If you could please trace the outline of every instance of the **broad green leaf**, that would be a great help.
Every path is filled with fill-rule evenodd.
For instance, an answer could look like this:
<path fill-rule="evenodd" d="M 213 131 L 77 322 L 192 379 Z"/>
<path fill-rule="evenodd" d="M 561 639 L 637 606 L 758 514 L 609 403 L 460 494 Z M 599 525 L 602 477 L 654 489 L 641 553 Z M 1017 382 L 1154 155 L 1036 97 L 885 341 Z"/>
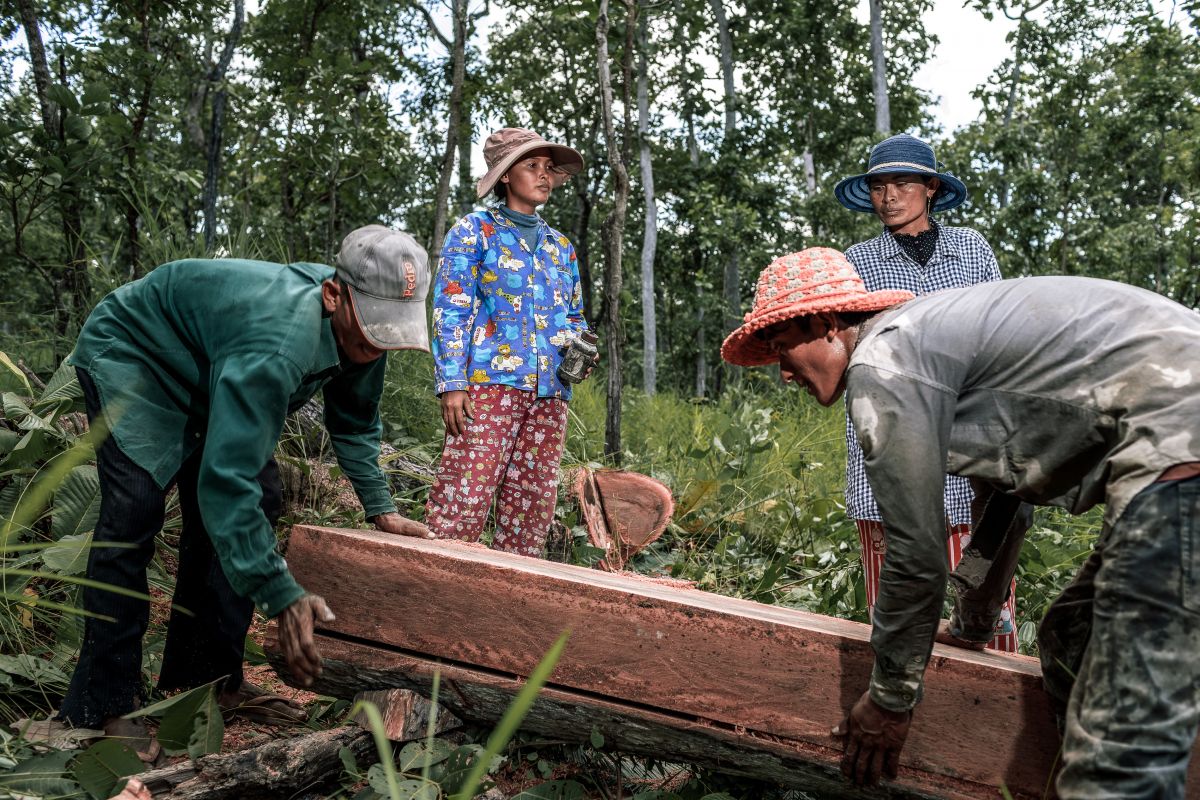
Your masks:
<path fill-rule="evenodd" d="M 83 534 L 94 530 L 99 514 L 101 497 L 100 484 L 97 468 L 89 463 L 77 467 L 72 470 L 54 492 L 51 532 L 57 538 Z"/>
<path fill-rule="evenodd" d="M 83 397 L 82 389 L 79 383 L 75 367 L 65 358 L 51 377 L 35 404 L 35 408 L 47 403 L 57 403 L 65 398 L 74 401 L 80 401 Z"/>
<path fill-rule="evenodd" d="M 20 762 L 12 771 L 0 774 L 0 796 L 7 793 L 49 796 L 69 796 L 80 791 L 80 787 L 76 782 L 65 777 L 68 763 L 76 756 L 76 751 L 64 750 L 37 756 Z"/>
<path fill-rule="evenodd" d="M 28 480 L 24 478 L 17 478 L 0 489 L 0 519 L 11 519 L 19 502 L 24 490 L 28 484 Z"/>
<path fill-rule="evenodd" d="M 0 428 L 0 455 L 5 455 L 12 451 L 22 439 L 22 435 L 6 428 Z"/>
<path fill-rule="evenodd" d="M 109 89 L 105 84 L 96 82 L 85 84 L 82 97 L 82 101 L 84 105 L 91 105 L 110 102 L 111 94 Z"/>
<path fill-rule="evenodd" d="M 343 747 L 339 749 L 339 758 L 347 775 L 351 777 L 358 777 L 358 765 L 353 751 L 347 747 Z"/>
<path fill-rule="evenodd" d="M 50 661 L 27 654 L 21 654 L 16 656 L 0 655 L 0 671 L 24 680 L 34 685 L 51 687 L 57 685 L 65 688 L 69 681 L 68 676 Z"/>
<path fill-rule="evenodd" d="M 5 417 L 17 423 L 18 427 L 24 430 L 30 430 L 50 427 L 49 423 L 31 410 L 24 400 L 13 392 L 5 392 L 0 397 Z"/>
<path fill-rule="evenodd" d="M 401 750 L 397 759 L 399 769 L 403 772 L 409 772 L 421 768 L 428 758 L 428 764 L 436 764 L 448 759 L 454 750 L 454 746 L 444 740 L 438 739 L 433 739 L 427 743 L 423 741 L 408 742 Z"/>
<path fill-rule="evenodd" d="M 85 534 L 69 535 L 63 537 L 51 547 L 42 552 L 42 560 L 44 568 L 51 573 L 68 576 L 83 574 L 86 570 L 92 537 L 90 532 Z"/>
<path fill-rule="evenodd" d="M 172 756 L 187 752 L 197 721 L 214 689 L 214 685 L 210 684 L 177 695 L 178 702 L 171 704 L 162 714 L 157 737 L 165 752 Z"/>
<path fill-rule="evenodd" d="M 400 800 L 438 800 L 441 793 L 437 784 L 419 779 L 406 779 L 399 782 Z"/>
<path fill-rule="evenodd" d="M 92 128 L 90 124 L 84 117 L 76 115 L 69 115 L 65 120 L 63 124 L 65 132 L 76 140 L 85 141 L 91 136 Z"/>
<path fill-rule="evenodd" d="M 605 740 L 603 735 L 596 726 L 593 726 L 589 737 L 592 748 L 599 749 L 604 748 Z"/>
<path fill-rule="evenodd" d="M 77 112 L 81 109 L 79 101 L 75 96 L 67 87 L 61 84 L 51 84 L 47 89 L 47 95 L 50 100 L 72 112 Z"/>
<path fill-rule="evenodd" d="M 52 430 L 40 428 L 27 432 L 17 444 L 0 463 L 0 468 L 10 470 L 28 466 L 47 458 L 55 452 L 61 445 L 61 441 Z"/>
<path fill-rule="evenodd" d="M 224 726 L 222 712 L 218 704 L 214 687 L 205 696 L 197 711 L 193 730 L 187 745 L 188 754 L 194 759 L 212 753 L 219 753 L 223 744 Z"/>
<path fill-rule="evenodd" d="M 209 688 L 215 686 L 217 680 L 207 684 L 175 695 L 147 706 L 125 715 L 125 719 L 132 719 L 144 716 L 160 717 L 177 705 L 187 702 L 192 703 L 194 707 L 198 705 L 198 697 Z"/>
<path fill-rule="evenodd" d="M 115 739 L 105 739 L 91 746 L 77 757 L 72 768 L 73 776 L 83 788 L 96 800 L 103 800 L 110 797 L 120 779 L 143 772 L 145 766 L 134 750 L 127 745 Z"/>
<path fill-rule="evenodd" d="M 8 369 L 21 380 L 26 389 L 28 394 L 33 395 L 33 390 L 26 375 L 11 359 L 6 353 L 0 350 L 0 364 Z"/>
<path fill-rule="evenodd" d="M 246 664 L 250 666 L 260 666 L 268 663 L 268 659 L 262 646 L 249 635 L 247 635 L 244 642 L 244 654 L 243 659 Z"/>

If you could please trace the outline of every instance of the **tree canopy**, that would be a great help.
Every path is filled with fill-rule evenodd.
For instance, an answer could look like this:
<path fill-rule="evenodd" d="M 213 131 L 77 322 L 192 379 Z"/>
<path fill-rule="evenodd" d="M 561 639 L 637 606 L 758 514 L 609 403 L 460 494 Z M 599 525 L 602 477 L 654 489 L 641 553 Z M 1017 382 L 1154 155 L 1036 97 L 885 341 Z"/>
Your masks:
<path fill-rule="evenodd" d="M 0 272 L 6 291 L 2 334 L 36 344 L 47 366 L 69 350 L 77 327 L 102 293 L 171 259 L 219 254 L 328 263 L 346 231 L 372 221 L 403 227 L 431 245 L 452 219 L 472 207 L 483 135 L 501 125 L 524 125 L 580 149 L 588 167 L 553 197 L 543 215 L 575 241 L 580 256 L 589 320 L 624 330 L 623 384 L 712 396 L 738 377 L 721 371 L 716 346 L 750 301 L 754 276 L 774 256 L 815 244 L 844 248 L 877 232 L 873 216 L 845 211 L 831 194 L 837 179 L 861 170 L 878 132 L 870 25 L 850 0 L 653 0 L 532 2 L 528 0 L 283 0 L 217 0 L 202 7 L 142 0 L 5 0 L 0 4 L 3 66 Z M 978 13 L 1015 20 L 1010 55 L 975 92 L 984 110 L 974 122 L 956 131 L 937 130 L 930 98 L 913 81 L 939 44 L 927 29 L 931 1 L 880 6 L 889 128 L 932 138 L 942 161 L 968 184 L 971 200 L 945 220 L 978 228 L 991 241 L 1006 276 L 1051 273 L 1094 275 L 1146 286 L 1194 307 L 1200 305 L 1200 42 L 1195 1 L 1174 8 L 1169 17 L 1129 0 L 973 1 Z M 647 196 L 654 198 L 653 292 L 640 292 Z M 656 368 L 646 383 L 641 355 L 646 336 L 656 341 Z M 606 50 L 612 104 L 603 103 L 598 54 Z M 615 212 L 623 248 L 601 247 Z M 596 47 L 601 8 L 604 14 L 606 49 Z M 638 89 L 646 96 L 646 114 L 639 122 Z M 617 192 L 621 170 L 628 174 L 629 191 Z"/>

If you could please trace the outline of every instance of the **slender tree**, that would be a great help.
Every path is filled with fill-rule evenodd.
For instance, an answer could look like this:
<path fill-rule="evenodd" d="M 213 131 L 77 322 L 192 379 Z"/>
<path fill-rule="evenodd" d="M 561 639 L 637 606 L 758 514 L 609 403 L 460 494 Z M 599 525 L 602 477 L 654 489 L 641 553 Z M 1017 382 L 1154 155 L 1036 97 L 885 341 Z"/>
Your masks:
<path fill-rule="evenodd" d="M 737 156 L 738 101 L 735 82 L 733 47 L 732 37 L 723 0 L 709 0 L 716 23 L 719 46 L 719 58 L 724 90 L 724 137 L 722 143 L 722 158 L 727 162 Z M 729 331 L 740 325 L 742 320 L 739 255 L 736 243 L 731 240 L 726 243 L 726 248 L 722 295 L 724 300 L 725 330 Z"/>
<path fill-rule="evenodd" d="M 630 187 L 626 162 L 627 157 L 628 123 L 625 127 L 624 141 L 618 139 L 614 123 L 614 102 L 608 50 L 609 18 L 609 0 L 600 0 L 595 28 L 598 83 L 600 93 L 604 140 L 607 149 L 613 189 L 613 206 L 603 223 L 601 233 L 604 250 L 604 287 L 607 370 L 607 404 L 604 454 L 619 465 L 622 459 L 621 420 L 623 349 L 623 328 L 620 312 L 622 281 L 623 238 Z M 636 0 L 625 0 L 628 36 L 622 62 L 624 78 L 625 116 L 629 114 L 629 77 L 632 55 L 630 41 L 637 11 Z"/>
<path fill-rule="evenodd" d="M 80 193 L 70 176 L 64 176 L 57 192 L 62 238 L 66 251 L 64 268 L 59 272 L 54 291 L 59 301 L 54 310 L 56 332 L 61 336 L 67 334 L 73 321 L 81 321 L 87 312 L 89 302 L 90 282 L 87 274 L 83 236 L 83 207 Z M 41 35 L 37 5 L 31 0 L 18 0 L 17 5 L 26 37 L 42 121 L 42 126 L 47 142 L 53 142 L 61 152 L 66 150 L 69 111 L 51 99 L 50 68 Z M 65 58 L 59 57 L 59 85 L 65 92 L 67 79 Z"/>
<path fill-rule="evenodd" d="M 869 0 L 870 14 L 870 35 L 872 62 L 872 79 L 875 113 L 875 130 L 878 135 L 885 136 L 891 132 L 891 115 L 888 88 L 886 52 L 883 37 L 883 0 Z"/>
<path fill-rule="evenodd" d="M 641 256 L 641 293 L 643 333 L 643 388 L 646 394 L 654 395 L 657 383 L 657 329 L 655 311 L 654 265 L 657 243 L 657 206 L 655 196 L 653 167 L 649 135 L 649 96 L 647 68 L 649 46 L 646 17 L 642 16 L 638 26 L 638 48 L 639 52 L 637 86 L 639 154 L 642 187 L 645 207 L 642 251 Z"/>
<path fill-rule="evenodd" d="M 213 97 L 210 124 L 207 140 L 203 201 L 204 221 L 204 237 L 206 250 L 211 252 L 215 244 L 216 230 L 216 207 L 221 168 L 221 159 L 225 106 L 228 92 L 223 83 L 227 71 L 240 40 L 244 21 L 244 0 L 234 0 L 234 17 L 221 55 L 208 76 L 208 84 Z"/>

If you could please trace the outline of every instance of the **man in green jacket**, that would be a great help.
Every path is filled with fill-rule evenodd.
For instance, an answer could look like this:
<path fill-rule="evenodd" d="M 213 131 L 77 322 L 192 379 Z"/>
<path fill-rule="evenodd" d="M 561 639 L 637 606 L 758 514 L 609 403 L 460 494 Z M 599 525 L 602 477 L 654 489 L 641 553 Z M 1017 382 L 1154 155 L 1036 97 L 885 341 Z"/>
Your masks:
<path fill-rule="evenodd" d="M 291 671 L 307 684 L 320 672 L 320 657 L 311 639 L 314 621 L 332 621 L 333 614 L 321 598 L 304 593 L 277 551 L 273 526 L 282 509 L 279 475 L 272 456 L 286 416 L 323 390 L 326 426 L 339 465 L 352 484 L 370 521 L 387 533 L 427 536 L 425 527 L 398 515 L 378 462 L 382 428 L 379 410 L 388 349 L 429 349 L 424 303 L 429 283 L 427 254 L 408 234 L 373 225 L 352 231 L 342 243 L 335 268 L 309 263 L 278 264 L 243 260 L 184 260 L 167 264 L 104 297 L 84 324 L 72 359 L 83 387 L 89 418 L 110 433 L 96 451 L 102 503 L 87 567 L 89 579 L 143 595 L 169 488 L 177 485 L 182 516 L 177 583 L 158 685 L 161 690 L 190 688 L 222 678 L 220 704 L 264 717 L 297 718 L 298 709 L 243 680 L 243 646 L 255 606 L 278 621 L 281 647 Z M 128 733 L 120 718 L 141 704 L 141 642 L 148 623 L 148 602 L 123 594 L 87 587 L 82 600 L 88 616 L 79 660 L 59 716 L 73 725 Z"/>

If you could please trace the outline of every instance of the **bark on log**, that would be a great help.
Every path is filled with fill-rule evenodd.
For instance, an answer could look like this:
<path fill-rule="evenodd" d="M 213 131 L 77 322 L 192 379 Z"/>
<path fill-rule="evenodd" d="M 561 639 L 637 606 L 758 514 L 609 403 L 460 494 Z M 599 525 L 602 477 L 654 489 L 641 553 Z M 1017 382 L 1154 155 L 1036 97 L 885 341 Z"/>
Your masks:
<path fill-rule="evenodd" d="M 138 776 L 158 800 L 265 800 L 292 796 L 301 791 L 330 786 L 337 783 L 342 773 L 341 748 L 349 748 L 364 768 L 375 752 L 371 734 L 355 726 L 345 726 L 300 737 L 275 740 L 255 748 L 228 754 L 217 754 L 144 773 Z"/>
<path fill-rule="evenodd" d="M 603 721 L 605 734 L 634 752 L 717 765 L 722 769 L 824 791 L 821 775 L 833 775 L 841 753 L 828 732 L 865 688 L 873 660 L 866 625 L 724 597 L 659 581 L 541 561 L 454 542 L 391 537 L 375 533 L 297 526 L 292 531 L 288 562 L 302 586 L 327 598 L 339 619 L 320 633 L 328 668 L 318 690 L 350 697 L 362 690 L 396 687 L 423 691 L 436 667 L 444 672 L 443 701 L 459 718 L 492 721 L 564 628 L 575 631 L 544 692 L 542 709 L 525 721 L 528 728 L 566 737 L 587 738 L 593 720 Z M 993 798 L 1001 784 L 1015 797 L 1042 797 L 1060 748 L 1055 723 L 1035 659 L 936 646 L 929 666 L 925 694 L 903 755 L 901 779 L 880 796 Z"/>
<path fill-rule="evenodd" d="M 955 780 L 946 779 L 946 791 L 936 792 L 895 787 L 875 790 L 856 789 L 841 778 L 833 740 L 824 747 L 720 723 L 701 717 L 689 717 L 612 701 L 590 694 L 557 687 L 544 689 L 522 723 L 521 729 L 562 742 L 586 743 L 594 726 L 605 738 L 605 746 L 629 754 L 695 764 L 733 775 L 750 777 L 821 794 L 824 798 L 976 798 L 984 795 L 954 792 Z M 348 697 L 365 687 L 398 687 L 429 695 L 436 672 L 440 677 L 439 703 L 445 703 L 456 715 L 485 725 L 498 721 L 523 685 L 523 678 L 484 670 L 317 634 L 316 642 L 324 658 L 324 670 L 311 689 L 331 696 Z M 273 665 L 287 680 L 288 674 L 278 651 L 274 626 L 268 635 L 267 651 Z"/>
<path fill-rule="evenodd" d="M 422 694 L 404 689 L 389 689 L 359 692 L 354 698 L 356 702 L 361 701 L 374 704 L 380 712 L 386 737 L 393 742 L 407 742 L 425 738 L 429 730 L 430 717 L 433 712 L 433 706 Z M 439 703 L 437 717 L 433 727 L 433 734 L 438 735 L 461 726 L 461 721 Z M 362 728 L 369 728 L 369 722 L 365 711 L 361 711 L 353 718 Z"/>

